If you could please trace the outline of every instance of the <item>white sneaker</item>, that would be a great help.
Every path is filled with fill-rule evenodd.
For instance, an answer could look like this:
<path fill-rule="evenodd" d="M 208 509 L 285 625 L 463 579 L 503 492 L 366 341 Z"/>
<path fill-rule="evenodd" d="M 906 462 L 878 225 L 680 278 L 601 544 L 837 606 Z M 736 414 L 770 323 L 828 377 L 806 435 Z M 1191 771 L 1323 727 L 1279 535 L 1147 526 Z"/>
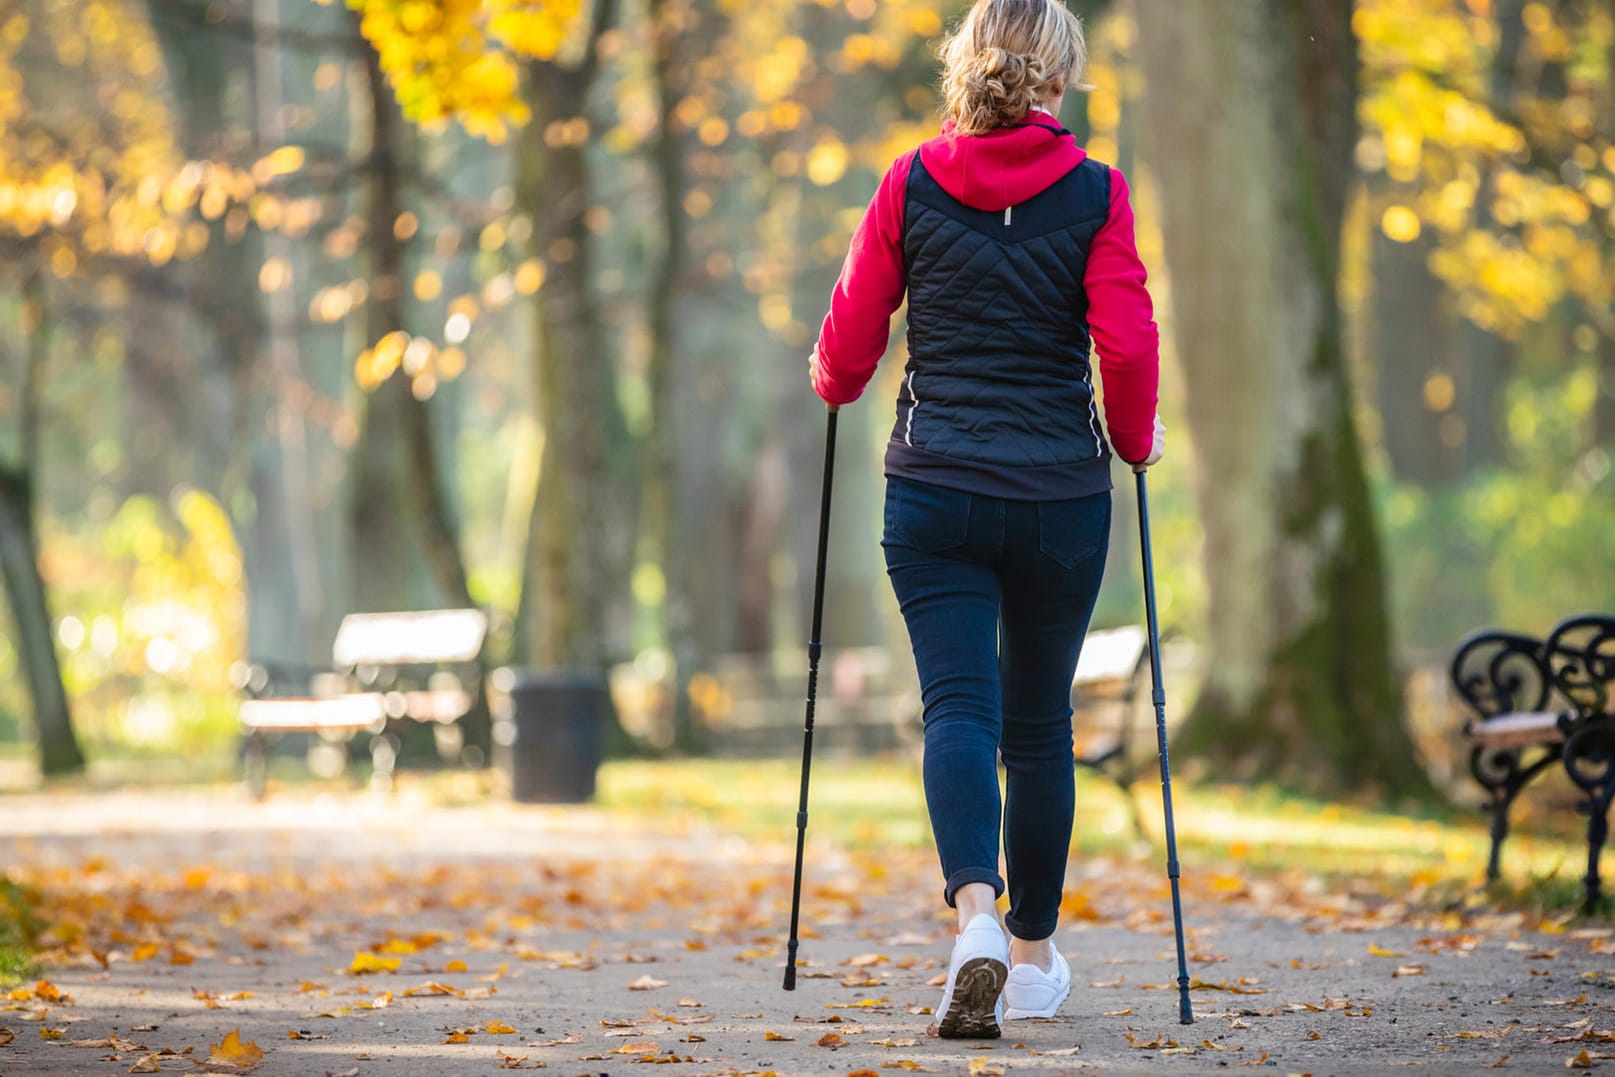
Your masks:
<path fill-rule="evenodd" d="M 1051 946 L 1052 956 L 1050 969 L 1046 972 L 1029 962 L 1018 964 L 1010 969 L 1004 988 L 1005 1020 L 1054 1017 L 1060 1006 L 1068 996 L 1071 988 L 1071 972 L 1066 960 L 1057 948 Z"/>
<path fill-rule="evenodd" d="M 981 914 L 972 918 L 954 944 L 946 987 L 936 1011 L 940 1016 L 938 1030 L 942 1038 L 998 1038 L 1004 1014 L 1001 995 L 1009 973 L 1008 939 L 994 915 Z"/>

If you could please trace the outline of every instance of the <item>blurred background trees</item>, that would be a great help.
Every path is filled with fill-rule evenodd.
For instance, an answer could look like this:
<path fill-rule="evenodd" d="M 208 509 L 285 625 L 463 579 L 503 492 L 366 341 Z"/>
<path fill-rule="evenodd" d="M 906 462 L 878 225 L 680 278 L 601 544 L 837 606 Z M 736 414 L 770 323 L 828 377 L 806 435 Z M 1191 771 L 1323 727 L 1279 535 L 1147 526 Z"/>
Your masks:
<path fill-rule="evenodd" d="M 0 22 L 0 559 L 6 582 L 0 649 L 0 739 L 62 771 L 89 753 L 229 752 L 235 699 L 229 668 L 244 657 L 318 663 L 345 611 L 475 604 L 496 615 L 496 661 L 535 666 L 636 665 L 674 685 L 676 742 L 698 747 L 714 704 L 702 673 L 721 655 L 799 648 L 807 619 L 823 413 L 806 385 L 806 357 L 852 229 L 886 165 L 936 129 L 935 40 L 964 5 L 933 0 L 599 0 L 353 0 L 6 0 Z M 1204 743 L 1245 743 L 1237 729 L 1288 712 L 1300 728 L 1360 731 L 1291 781 L 1404 788 L 1401 672 L 1438 663 L 1460 634 L 1483 621 L 1541 630 L 1572 609 L 1613 606 L 1615 386 L 1615 5 L 1608 0 L 1357 0 L 1356 4 L 1108 2 L 1076 4 L 1089 21 L 1092 92 L 1067 96 L 1063 119 L 1095 155 L 1128 171 L 1167 346 L 1163 414 L 1178 436 L 1153 482 L 1163 614 L 1202 655 Z M 906 646 L 880 569 L 878 466 L 903 345 L 894 346 L 864 402 L 844 411 L 826 642 Z M 1116 542 L 1098 624 L 1139 618 L 1129 492 L 1119 484 Z M 1269 625 L 1270 639 L 1228 631 L 1229 623 Z M 1208 248 L 1238 218 L 1252 230 Z"/>

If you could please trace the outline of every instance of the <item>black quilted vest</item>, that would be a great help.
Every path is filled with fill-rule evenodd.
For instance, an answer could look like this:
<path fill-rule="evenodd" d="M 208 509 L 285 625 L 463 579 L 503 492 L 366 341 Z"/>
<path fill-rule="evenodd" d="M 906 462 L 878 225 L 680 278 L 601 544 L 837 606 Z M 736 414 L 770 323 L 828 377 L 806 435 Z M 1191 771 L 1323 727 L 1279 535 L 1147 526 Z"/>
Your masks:
<path fill-rule="evenodd" d="M 955 199 L 929 174 L 917 151 L 908 178 L 903 240 L 908 293 L 908 357 L 885 473 L 1002 498 L 1055 501 L 1109 490 L 1109 452 L 1095 404 L 1084 276 L 1090 244 L 1109 214 L 1109 168 L 1090 158 L 1031 200 L 1002 211 L 976 210 Z"/>

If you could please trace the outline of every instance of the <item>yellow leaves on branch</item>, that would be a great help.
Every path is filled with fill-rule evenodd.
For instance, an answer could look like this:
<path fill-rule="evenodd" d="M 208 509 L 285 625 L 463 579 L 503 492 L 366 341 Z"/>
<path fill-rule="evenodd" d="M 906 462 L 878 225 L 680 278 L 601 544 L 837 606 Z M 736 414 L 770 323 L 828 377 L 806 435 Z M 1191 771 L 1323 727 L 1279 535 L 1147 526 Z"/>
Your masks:
<path fill-rule="evenodd" d="M 435 126 L 456 118 L 469 133 L 497 144 L 505 140 L 510 126 L 528 123 L 531 112 L 519 96 L 519 61 L 528 59 L 553 60 L 562 51 L 582 13 L 581 0 L 347 0 L 361 15 L 361 31 L 377 52 L 381 66 L 393 86 L 406 117 L 425 126 Z"/>
<path fill-rule="evenodd" d="M 195 253 L 206 243 L 207 229 L 192 227 L 176 210 L 176 185 L 186 169 L 172 137 L 174 127 L 165 103 L 160 51 L 142 8 L 132 0 L 65 0 L 61 3 L 29 6 L 0 17 L 0 232 L 42 240 L 47 263 L 57 276 L 73 276 L 87 257 L 106 255 L 147 260 L 156 265 Z M 93 118 L 105 113 L 115 122 L 101 123 Z M 54 57 L 55 63 L 39 63 L 39 55 Z"/>

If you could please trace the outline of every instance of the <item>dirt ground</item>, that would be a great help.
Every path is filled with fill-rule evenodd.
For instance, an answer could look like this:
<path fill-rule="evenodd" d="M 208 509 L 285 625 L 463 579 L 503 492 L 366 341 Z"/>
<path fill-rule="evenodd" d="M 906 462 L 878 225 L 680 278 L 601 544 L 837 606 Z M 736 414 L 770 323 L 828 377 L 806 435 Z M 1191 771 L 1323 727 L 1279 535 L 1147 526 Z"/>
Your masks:
<path fill-rule="evenodd" d="M 1195 1025 L 1179 1025 L 1169 894 L 1159 859 L 1073 859 L 1057 942 L 1074 967 L 1074 989 L 1059 1019 L 1011 1023 L 998 1042 L 943 1041 L 928 1035 L 953 932 L 933 858 L 920 852 L 850 854 L 821 833 L 810 840 L 799 989 L 781 990 L 793 850 L 675 822 L 649 823 L 582 808 L 520 807 L 434 808 L 405 798 L 280 796 L 260 805 L 223 788 L 207 792 L 0 797 L 0 872 L 42 892 L 53 929 L 43 978 L 0 998 L 0 1076 L 216 1071 L 276 1075 L 465 1075 L 540 1068 L 566 1074 L 620 1074 L 639 1064 L 666 1063 L 687 1074 L 1046 1073 L 1190 1074 L 1254 1066 L 1273 1073 L 1362 1074 L 1402 1071 L 1615 1072 L 1615 939 L 1608 923 L 1548 922 L 1484 907 L 1428 908 L 1419 895 L 1326 885 L 1303 874 L 1249 878 L 1185 865 Z"/>

